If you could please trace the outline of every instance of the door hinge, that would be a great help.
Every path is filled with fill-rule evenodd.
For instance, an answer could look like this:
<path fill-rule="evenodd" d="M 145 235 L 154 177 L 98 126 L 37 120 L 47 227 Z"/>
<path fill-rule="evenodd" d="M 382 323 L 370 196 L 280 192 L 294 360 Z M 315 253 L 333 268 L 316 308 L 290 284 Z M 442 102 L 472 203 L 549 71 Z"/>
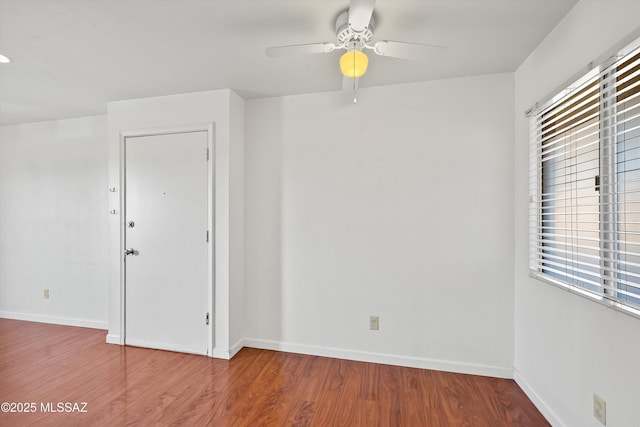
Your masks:
<path fill-rule="evenodd" d="M 206 151 L 206 161 L 209 161 L 209 148 L 207 148 Z"/>
<path fill-rule="evenodd" d="M 600 192 L 600 177 L 601 176 L 597 175 L 595 177 L 595 190 L 596 192 Z"/>
<path fill-rule="evenodd" d="M 210 321 L 210 314 L 207 312 L 205 316 L 205 324 L 208 325 L 209 325 Z"/>
<path fill-rule="evenodd" d="M 209 230 L 207 230 L 206 233 L 206 242 L 209 242 Z"/>

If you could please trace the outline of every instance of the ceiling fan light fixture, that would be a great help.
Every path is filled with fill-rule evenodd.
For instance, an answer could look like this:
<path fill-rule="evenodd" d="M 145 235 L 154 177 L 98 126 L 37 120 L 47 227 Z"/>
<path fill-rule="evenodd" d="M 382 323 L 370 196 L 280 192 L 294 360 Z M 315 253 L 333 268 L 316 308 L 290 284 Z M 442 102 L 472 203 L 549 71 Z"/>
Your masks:
<path fill-rule="evenodd" d="M 340 59 L 340 68 L 343 75 L 349 78 L 358 78 L 365 74 L 368 64 L 368 57 L 361 50 L 351 50 L 344 53 Z"/>
<path fill-rule="evenodd" d="M 0 63 L 7 63 L 11 62 L 11 59 L 6 56 L 2 54 L 0 54 Z"/>

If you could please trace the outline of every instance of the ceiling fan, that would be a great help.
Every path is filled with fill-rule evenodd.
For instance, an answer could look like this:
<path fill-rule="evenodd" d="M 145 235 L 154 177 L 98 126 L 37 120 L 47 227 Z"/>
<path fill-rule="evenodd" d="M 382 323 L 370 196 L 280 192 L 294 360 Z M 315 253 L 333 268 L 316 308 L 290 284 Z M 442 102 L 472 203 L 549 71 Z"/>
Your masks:
<path fill-rule="evenodd" d="M 439 60 L 446 54 L 447 48 L 443 46 L 430 45 L 384 40 L 372 43 L 375 21 L 373 15 L 375 0 L 351 0 L 349 8 L 338 15 L 335 23 L 336 37 L 336 42 L 328 42 L 272 47 L 266 48 L 266 54 L 270 57 L 276 57 L 320 53 L 329 53 L 339 49 L 347 50 L 340 59 L 339 64 L 343 77 L 343 89 L 350 90 L 356 90 L 358 86 L 358 79 L 367 72 L 368 58 L 363 51 L 364 49 L 371 50 L 377 55 L 426 62 Z"/>

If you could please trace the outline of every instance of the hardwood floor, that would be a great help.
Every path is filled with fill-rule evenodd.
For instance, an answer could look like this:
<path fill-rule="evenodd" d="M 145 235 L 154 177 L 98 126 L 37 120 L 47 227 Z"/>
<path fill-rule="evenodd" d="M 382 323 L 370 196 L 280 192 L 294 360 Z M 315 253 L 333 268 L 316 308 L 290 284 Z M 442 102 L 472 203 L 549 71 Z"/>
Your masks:
<path fill-rule="evenodd" d="M 275 426 L 549 426 L 546 421 L 515 383 L 508 380 L 245 348 L 231 361 L 169 352 L 105 344 L 105 331 L 0 319 L 0 402 L 14 402 L 13 409 L 36 409 L 31 413 L 0 413 L 0 426 L 53 425 L 106 425 Z"/>

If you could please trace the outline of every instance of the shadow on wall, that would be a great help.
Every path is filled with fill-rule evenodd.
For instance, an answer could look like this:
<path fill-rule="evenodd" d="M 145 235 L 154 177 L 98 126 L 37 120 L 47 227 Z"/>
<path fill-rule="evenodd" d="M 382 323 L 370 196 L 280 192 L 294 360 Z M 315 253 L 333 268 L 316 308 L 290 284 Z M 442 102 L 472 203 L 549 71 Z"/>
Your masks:
<path fill-rule="evenodd" d="M 282 108 L 261 109 L 260 114 L 251 114 L 256 103 L 246 103 L 246 116 L 259 123 L 245 128 L 245 265 L 249 267 L 245 269 L 245 283 L 252 285 L 245 296 L 246 303 L 245 336 L 277 341 L 282 340 L 282 235 L 283 229 L 282 200 L 283 196 L 282 173 L 282 145 L 283 137 Z M 277 98 L 277 104 L 281 106 L 282 98 Z M 276 104 L 272 99 L 270 104 Z"/>

